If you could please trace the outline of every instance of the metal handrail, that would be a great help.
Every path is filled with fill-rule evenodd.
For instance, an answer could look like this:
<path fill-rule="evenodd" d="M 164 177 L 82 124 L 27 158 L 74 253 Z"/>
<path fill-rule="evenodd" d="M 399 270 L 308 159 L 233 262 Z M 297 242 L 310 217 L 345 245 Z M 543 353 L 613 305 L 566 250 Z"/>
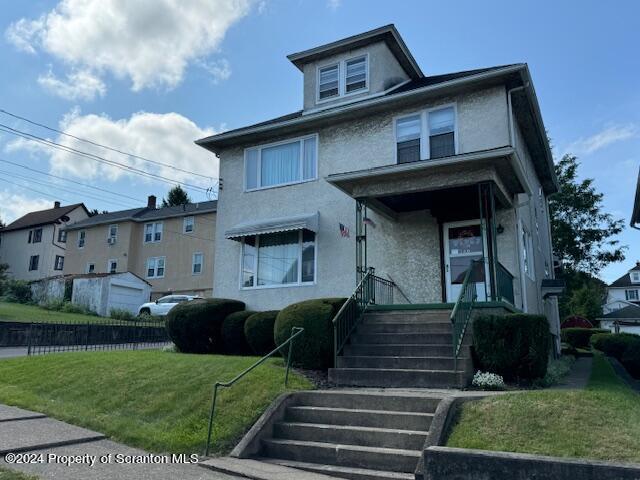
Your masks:
<path fill-rule="evenodd" d="M 227 382 L 215 382 L 213 386 L 213 394 L 209 420 L 206 446 L 204 455 L 209 456 L 212 431 L 218 388 L 221 387 L 230 387 L 247 374 L 277 353 L 285 346 L 291 344 L 288 350 L 285 377 L 285 388 L 287 387 L 293 347 L 293 340 L 304 332 L 304 328 L 300 327 L 293 327 L 289 338 L 275 349 L 264 356 L 252 365 L 243 371 L 231 380 Z"/>
<path fill-rule="evenodd" d="M 515 304 L 513 283 L 514 277 L 500 262 L 496 262 L 496 289 L 498 300 L 506 301 L 513 305 Z"/>
<path fill-rule="evenodd" d="M 454 371 L 457 371 L 457 359 L 464 339 L 464 335 L 470 319 L 474 303 L 477 297 L 475 282 L 471 281 L 474 268 L 478 264 L 484 262 L 481 260 L 473 260 L 465 275 L 460 293 L 452 311 L 450 316 L 450 320 L 452 324 L 452 338 L 454 362 Z"/>

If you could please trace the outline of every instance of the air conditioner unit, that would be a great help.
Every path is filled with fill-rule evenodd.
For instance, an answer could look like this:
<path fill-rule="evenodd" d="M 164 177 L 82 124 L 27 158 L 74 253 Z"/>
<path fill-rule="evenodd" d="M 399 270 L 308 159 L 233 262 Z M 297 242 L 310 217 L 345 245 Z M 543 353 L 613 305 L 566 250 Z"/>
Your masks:
<path fill-rule="evenodd" d="M 110 245 L 114 245 L 116 242 L 116 238 L 114 237 L 110 237 L 107 239 L 107 243 Z"/>

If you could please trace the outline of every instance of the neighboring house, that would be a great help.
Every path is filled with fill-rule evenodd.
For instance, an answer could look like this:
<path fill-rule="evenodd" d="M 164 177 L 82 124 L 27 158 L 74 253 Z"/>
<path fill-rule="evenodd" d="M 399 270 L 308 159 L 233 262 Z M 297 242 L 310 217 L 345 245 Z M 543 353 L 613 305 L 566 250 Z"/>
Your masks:
<path fill-rule="evenodd" d="M 65 274 L 115 273 L 130 272 L 142 278 L 152 285 L 151 296 L 152 300 L 171 293 L 177 293 L 212 296 L 213 260 L 216 214 L 216 200 L 171 207 L 156 208 L 156 197 L 149 196 L 147 207 L 100 214 L 68 226 L 69 257 L 64 270 Z"/>
<path fill-rule="evenodd" d="M 67 240 L 64 228 L 68 224 L 80 221 L 89 217 L 89 213 L 83 203 L 62 206 L 56 201 L 53 208 L 29 213 L 16 220 L 0 230 L 0 262 L 9 265 L 8 274 L 15 279 L 30 281 L 62 274 L 67 256 Z"/>
<path fill-rule="evenodd" d="M 626 307 L 631 304 L 640 306 L 640 261 L 629 271 L 613 282 L 607 288 L 607 295 L 606 304 L 603 309 L 611 311 Z"/>
<path fill-rule="evenodd" d="M 636 190 L 634 205 L 631 218 L 630 224 L 632 228 L 640 229 L 640 169 L 639 171 L 638 180 Z"/>
<path fill-rule="evenodd" d="M 596 320 L 600 320 L 600 328 L 607 329 L 615 333 L 625 332 L 628 333 L 640 334 L 640 306 L 636 305 L 627 305 L 627 306 L 603 315 Z"/>
<path fill-rule="evenodd" d="M 473 260 L 481 262 L 474 276 L 479 301 L 503 300 L 526 312 L 547 313 L 554 334 L 559 329 L 556 299 L 548 297 L 546 283 L 558 290 L 554 277 L 547 197 L 558 189 L 546 133 L 527 64 L 518 64 L 430 76 L 424 75 L 393 24 L 287 57 L 303 74 L 303 109 L 275 119 L 197 140 L 197 144 L 219 155 L 224 190 L 219 193 L 214 280 L 215 296 L 241 299 L 251 309 L 276 309 L 307 298 L 350 296 L 365 268 L 374 267 L 377 275 L 393 280 L 408 303 L 419 304 L 456 302 L 464 276 Z"/>

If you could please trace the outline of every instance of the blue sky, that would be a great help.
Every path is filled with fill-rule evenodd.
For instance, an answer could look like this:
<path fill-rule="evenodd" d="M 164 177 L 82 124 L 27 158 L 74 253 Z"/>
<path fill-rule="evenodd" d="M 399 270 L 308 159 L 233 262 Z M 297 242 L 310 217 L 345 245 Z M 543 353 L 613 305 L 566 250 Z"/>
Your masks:
<path fill-rule="evenodd" d="M 161 166 L 94 147 L 0 114 L 1 124 L 165 177 L 168 183 L 155 181 L 0 132 L 0 185 L 0 218 L 10 220 L 30 209 L 48 206 L 56 197 L 65 202 L 83 201 L 91 208 L 114 210 L 140 205 L 148 194 L 164 195 L 174 179 L 200 188 L 190 190 L 193 200 L 204 200 L 214 180 L 190 175 L 186 171 L 216 177 L 216 160 L 191 143 L 197 136 L 249 124 L 300 109 L 302 100 L 302 76 L 285 55 L 389 23 L 395 23 L 426 75 L 518 62 L 529 63 L 547 129 L 558 157 L 569 150 L 579 156 L 582 176 L 596 177 L 596 187 L 605 194 L 605 209 L 628 222 L 640 159 L 640 28 L 640 3 L 632 0 L 616 2 L 616 9 L 602 1 L 560 2 L 459 1 L 455 2 L 410 1 L 393 2 L 344 0 L 293 1 L 275 0 L 188 0 L 181 2 L 162 0 L 128 2 L 123 0 L 44 0 L 29 2 L 5 2 L 0 13 L 0 66 L 0 109 L 167 165 Z M 629 246 L 627 263 L 608 267 L 601 275 L 608 282 L 623 273 L 640 255 L 640 232 L 627 228 L 620 240 Z M 6 163 L 14 162 L 64 178 L 87 183 L 113 193 L 91 190 Z"/>

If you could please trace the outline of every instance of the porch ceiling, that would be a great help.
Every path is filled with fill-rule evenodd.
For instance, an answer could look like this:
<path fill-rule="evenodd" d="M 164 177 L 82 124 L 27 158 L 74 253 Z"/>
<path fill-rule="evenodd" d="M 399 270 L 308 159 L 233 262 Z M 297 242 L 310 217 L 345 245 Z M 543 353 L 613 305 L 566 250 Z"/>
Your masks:
<path fill-rule="evenodd" d="M 391 165 L 353 172 L 329 175 L 327 181 L 354 198 L 367 201 L 368 206 L 388 216 L 393 216 L 397 213 L 411 210 L 430 209 L 436 206 L 442 206 L 442 202 L 451 197 L 446 192 L 456 195 L 481 182 L 493 182 L 496 186 L 497 199 L 502 206 L 509 206 L 514 194 L 528 192 L 528 187 L 517 155 L 510 146 L 487 151 L 464 154 L 438 159 Z"/>

